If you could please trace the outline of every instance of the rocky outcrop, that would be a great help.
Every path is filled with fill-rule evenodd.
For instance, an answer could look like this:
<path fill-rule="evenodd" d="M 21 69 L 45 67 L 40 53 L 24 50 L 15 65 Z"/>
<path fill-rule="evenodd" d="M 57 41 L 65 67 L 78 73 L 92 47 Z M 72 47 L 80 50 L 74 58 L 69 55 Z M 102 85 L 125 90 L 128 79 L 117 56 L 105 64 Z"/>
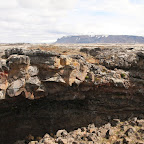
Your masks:
<path fill-rule="evenodd" d="M 143 72 L 143 66 L 144 62 L 142 50 L 126 49 L 119 50 L 117 49 L 104 49 L 96 48 L 92 49 L 81 49 L 80 52 L 85 52 L 93 57 L 99 61 L 99 65 L 92 64 L 86 61 L 84 57 L 80 55 L 62 55 L 51 52 L 46 52 L 39 50 L 9 49 L 5 51 L 5 56 L 7 59 L 1 61 L 1 81 L 6 81 L 1 83 L 1 100 L 7 96 L 12 97 L 22 95 L 30 99 L 35 99 L 41 97 L 47 97 L 54 100 L 63 100 L 84 99 L 87 97 L 84 92 L 96 89 L 99 87 L 104 86 L 103 89 L 115 87 L 114 89 L 121 88 L 126 94 L 129 93 L 129 90 L 137 87 L 136 91 L 131 91 L 130 93 L 139 93 L 143 94 L 143 83 L 144 79 Z"/>
<path fill-rule="evenodd" d="M 79 55 L 69 55 L 71 56 L 62 55 L 50 52 L 46 52 L 39 50 L 31 50 L 13 49 L 9 49 L 5 51 L 6 63 L 7 72 L 2 68 L 3 75 L 3 79 L 5 78 L 7 82 L 7 85 L 5 85 L 5 89 L 2 89 L 7 96 L 12 97 L 22 95 L 30 99 L 35 99 L 41 97 L 49 97 L 50 99 L 61 100 L 83 99 L 87 96 L 81 93 L 85 92 L 98 87 L 105 84 L 108 88 L 112 85 L 126 89 L 130 87 L 129 73 L 122 70 L 108 70 L 105 66 L 99 65 L 95 65 L 87 62 L 83 56 Z M 5 77 L 6 73 L 8 75 L 7 78 Z M 0 86 L 3 87 L 4 83 Z M 72 90 L 76 88 L 78 90 Z M 54 94 L 55 96 L 50 97 Z M 60 96 L 63 95 L 63 97 Z"/>
<path fill-rule="evenodd" d="M 133 48 L 125 49 L 109 49 L 105 48 L 83 49 L 79 51 L 86 53 L 87 57 L 80 55 L 62 55 L 57 53 L 38 50 L 30 50 L 16 48 L 12 49 L 7 49 L 4 55 L 0 61 L 0 122 L 2 126 L 0 128 L 1 133 L 0 138 L 1 142 L 5 144 L 10 140 L 14 142 L 19 139 L 24 139 L 29 133 L 35 136 L 41 136 L 47 133 L 54 133 L 59 129 L 66 129 L 67 131 L 71 131 L 79 127 L 87 126 L 88 124 L 93 123 L 97 126 L 101 126 L 102 124 L 111 123 L 113 119 L 117 118 L 124 120 L 136 116 L 140 118 L 144 118 L 144 96 L 144 79 L 143 68 L 144 64 L 143 53 L 143 48 L 137 49 Z M 88 56 L 92 56 L 97 62 L 97 63 L 87 61 Z M 9 139 L 4 138 L 8 135 Z M 107 132 L 107 137 L 109 136 L 109 132 Z"/>
<path fill-rule="evenodd" d="M 133 69 L 136 69 L 143 70 L 143 61 L 144 61 L 143 57 L 144 49 L 143 47 L 138 48 L 134 47 L 136 48 L 101 48 L 97 47 L 97 48 L 90 49 L 88 48 L 84 48 L 80 49 L 80 51 L 88 54 L 94 57 L 99 60 L 99 64 L 100 64 L 104 66 L 109 69 L 114 69 L 116 68 L 125 70 L 129 71 Z"/>

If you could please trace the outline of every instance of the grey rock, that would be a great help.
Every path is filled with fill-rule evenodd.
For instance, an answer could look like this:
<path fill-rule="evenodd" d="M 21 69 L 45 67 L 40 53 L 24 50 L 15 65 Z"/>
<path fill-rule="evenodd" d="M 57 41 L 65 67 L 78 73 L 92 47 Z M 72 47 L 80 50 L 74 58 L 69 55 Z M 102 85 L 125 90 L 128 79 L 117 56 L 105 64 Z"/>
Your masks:
<path fill-rule="evenodd" d="M 130 136 L 134 135 L 134 130 L 131 128 L 129 128 L 125 133 L 126 135 L 130 137 Z"/>
<path fill-rule="evenodd" d="M 37 89 L 40 88 L 41 84 L 41 82 L 37 76 L 33 77 L 30 77 L 26 82 L 25 87 L 27 91 L 32 92 L 36 92 Z"/>
<path fill-rule="evenodd" d="M 29 66 L 28 68 L 28 72 L 31 77 L 33 76 L 37 76 L 39 71 L 37 67 L 35 66 Z"/>
<path fill-rule="evenodd" d="M 91 141 L 96 142 L 97 138 L 96 139 L 96 134 L 90 133 L 90 135 L 89 133 L 87 137 L 88 141 Z"/>
<path fill-rule="evenodd" d="M 137 55 L 142 58 L 144 58 L 144 52 L 138 52 Z"/>
<path fill-rule="evenodd" d="M 5 51 L 5 55 L 8 59 L 8 57 L 15 54 L 20 55 L 25 55 L 30 57 L 35 56 L 41 56 L 46 57 L 53 56 L 57 56 L 57 54 L 53 52 L 48 52 L 37 49 L 38 50 L 29 50 L 21 48 L 15 48 L 11 49 L 6 49 Z"/>
<path fill-rule="evenodd" d="M 58 132 L 57 130 L 56 136 L 59 137 L 66 137 L 68 133 L 67 132 L 66 130 L 59 130 Z"/>
<path fill-rule="evenodd" d="M 4 90 L 0 90 L 0 100 L 3 99 L 5 99 L 5 91 Z"/>
<path fill-rule="evenodd" d="M 101 50 L 101 48 L 93 48 L 95 49 L 91 49 L 89 52 L 90 55 L 95 56 L 99 55 Z"/>
<path fill-rule="evenodd" d="M 144 135 L 144 127 L 142 130 L 142 128 L 138 130 L 138 132 Z"/>
<path fill-rule="evenodd" d="M 67 144 L 68 142 L 68 140 L 61 137 L 59 137 L 56 139 L 56 143 L 61 144 Z"/>
<path fill-rule="evenodd" d="M 19 65 L 29 65 L 30 64 L 30 60 L 28 56 L 22 55 L 11 55 L 7 60 L 7 62 L 6 62 L 11 69 L 14 67 L 17 67 Z"/>
<path fill-rule="evenodd" d="M 85 52 L 83 53 L 89 54 L 90 49 L 88 48 L 82 48 L 81 47 L 80 52 Z"/>
<path fill-rule="evenodd" d="M 11 97 L 20 95 L 23 90 L 23 87 L 25 83 L 25 79 L 21 78 L 22 79 L 19 79 L 11 83 L 7 90 L 7 94 Z"/>
<path fill-rule="evenodd" d="M 7 60 L 4 59 L 0 60 L 0 72 L 4 72 L 8 73 L 9 69 L 9 68 L 6 63 L 6 61 Z"/>
<path fill-rule="evenodd" d="M 144 127 L 144 120 L 142 118 L 141 120 L 137 120 L 137 125 L 143 127 Z"/>
<path fill-rule="evenodd" d="M 96 133 L 97 129 L 94 124 L 89 124 L 87 130 L 88 132 L 92 133 Z"/>

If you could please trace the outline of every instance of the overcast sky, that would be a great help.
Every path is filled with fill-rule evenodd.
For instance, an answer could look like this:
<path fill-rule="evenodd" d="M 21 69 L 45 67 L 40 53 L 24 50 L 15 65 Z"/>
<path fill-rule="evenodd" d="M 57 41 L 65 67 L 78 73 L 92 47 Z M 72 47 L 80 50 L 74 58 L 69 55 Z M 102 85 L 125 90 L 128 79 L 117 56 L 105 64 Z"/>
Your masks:
<path fill-rule="evenodd" d="M 0 0 L 0 43 L 5 43 L 26 42 L 39 43 L 43 42 L 47 43 L 54 42 L 58 38 L 69 35 L 77 35 L 88 34 L 95 35 L 93 34 L 100 35 L 102 34 L 105 35 L 113 34 L 118 35 L 139 35 L 144 36 L 144 0 Z"/>

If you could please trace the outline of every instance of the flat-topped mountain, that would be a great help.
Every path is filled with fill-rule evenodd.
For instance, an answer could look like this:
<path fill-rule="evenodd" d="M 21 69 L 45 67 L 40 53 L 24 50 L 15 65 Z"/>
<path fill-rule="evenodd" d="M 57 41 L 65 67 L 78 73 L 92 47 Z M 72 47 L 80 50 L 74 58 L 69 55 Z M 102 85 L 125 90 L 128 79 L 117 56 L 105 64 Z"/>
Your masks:
<path fill-rule="evenodd" d="M 57 39 L 56 43 L 144 43 L 144 37 L 140 36 L 123 35 L 93 35 L 95 36 L 89 35 L 80 35 L 76 36 L 65 36 L 59 39 Z"/>

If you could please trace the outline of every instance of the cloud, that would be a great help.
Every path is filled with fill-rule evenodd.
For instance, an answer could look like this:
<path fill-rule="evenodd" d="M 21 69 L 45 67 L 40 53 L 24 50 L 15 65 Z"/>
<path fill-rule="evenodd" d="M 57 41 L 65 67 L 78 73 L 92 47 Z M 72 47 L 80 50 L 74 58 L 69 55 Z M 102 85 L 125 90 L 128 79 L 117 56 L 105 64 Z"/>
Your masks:
<path fill-rule="evenodd" d="M 5 1 L 1 0 L 0 1 L 0 9 L 8 8 L 17 7 L 17 4 L 18 6 L 17 0 L 3 0 Z"/>
<path fill-rule="evenodd" d="M 13 0 L 8 0 L 4 1 L 0 0 L 1 3 L 0 8 L 0 42 L 49 42 L 54 41 L 60 36 L 62 36 L 60 31 L 55 29 L 56 25 L 59 23 L 58 20 L 66 16 L 69 11 L 73 8 L 77 0 L 72 0 L 74 1 L 68 0 L 63 0 L 59 1 L 53 0 L 30 0 L 32 1 L 27 0 L 23 1 L 24 0 Z"/>
<path fill-rule="evenodd" d="M 73 8 L 73 7 L 77 0 L 40 0 L 42 1 L 38 0 L 18 0 L 16 1 L 20 4 L 19 5 L 25 8 L 38 8 L 51 9 L 49 10 L 56 9 L 54 10 L 60 9 L 58 10 L 62 9 L 66 9 Z"/>
<path fill-rule="evenodd" d="M 94 12 L 100 11 L 109 12 L 117 14 L 120 14 L 128 16 L 130 15 L 133 16 L 138 16 L 140 14 L 142 15 L 141 11 L 142 12 L 144 12 L 144 1 L 143 3 L 139 1 L 143 1 L 141 0 L 137 0 L 137 2 L 136 3 L 131 0 L 100 0 L 102 1 L 98 0 L 91 0 L 91 2 L 89 2 L 85 0 L 83 2 L 82 8 L 86 9 L 84 10 L 92 11 L 96 11 Z"/>
<path fill-rule="evenodd" d="M 121 34 L 144 35 L 144 22 L 143 18 L 144 8 L 144 4 L 142 0 L 137 1 L 133 0 L 72 0 L 21 0 L 0 0 L 0 42 L 54 42 L 58 38 L 64 35 L 89 34 Z"/>
<path fill-rule="evenodd" d="M 81 5 L 77 8 L 77 12 L 75 14 L 71 14 L 71 16 L 70 16 L 73 20 L 77 22 L 78 23 L 74 25 L 72 21 L 71 24 L 74 28 L 71 29 L 75 31 L 87 34 L 89 33 L 102 34 L 118 34 L 137 35 L 144 35 L 144 20 L 142 19 L 144 11 L 144 4 L 139 3 L 135 4 L 129 0 L 93 0 L 89 1 L 85 0 L 81 1 Z M 69 23 L 70 23 L 70 19 L 69 20 L 65 20 Z"/>

